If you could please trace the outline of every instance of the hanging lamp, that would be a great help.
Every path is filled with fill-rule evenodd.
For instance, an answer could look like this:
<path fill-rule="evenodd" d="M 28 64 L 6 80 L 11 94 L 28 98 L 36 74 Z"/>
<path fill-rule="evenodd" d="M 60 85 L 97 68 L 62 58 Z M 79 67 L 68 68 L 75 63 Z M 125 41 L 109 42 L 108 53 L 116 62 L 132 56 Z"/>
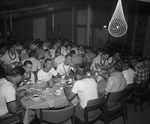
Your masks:
<path fill-rule="evenodd" d="M 110 34 L 111 35 L 115 37 L 121 37 L 126 34 L 128 27 L 124 14 L 121 0 L 118 0 L 117 5 L 114 12 L 112 17 L 110 21 L 108 26 L 108 30 Z"/>

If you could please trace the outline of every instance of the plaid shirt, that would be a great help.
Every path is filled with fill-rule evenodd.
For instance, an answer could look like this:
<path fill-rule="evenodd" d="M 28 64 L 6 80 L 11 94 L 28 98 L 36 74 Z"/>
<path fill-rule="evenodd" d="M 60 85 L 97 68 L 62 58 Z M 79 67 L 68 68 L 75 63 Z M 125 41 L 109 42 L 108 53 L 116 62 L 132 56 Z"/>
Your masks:
<path fill-rule="evenodd" d="M 140 84 L 142 80 L 150 79 L 149 78 L 150 72 L 148 67 L 142 62 L 138 64 L 137 65 L 134 70 L 135 71 L 134 74 L 134 79 L 136 82 L 136 83 Z"/>

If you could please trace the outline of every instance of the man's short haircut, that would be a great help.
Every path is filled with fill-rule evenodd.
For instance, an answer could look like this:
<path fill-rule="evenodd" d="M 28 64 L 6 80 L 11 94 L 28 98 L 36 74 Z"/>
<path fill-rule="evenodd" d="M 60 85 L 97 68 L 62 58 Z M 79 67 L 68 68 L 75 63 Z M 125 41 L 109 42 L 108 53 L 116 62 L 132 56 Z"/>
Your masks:
<path fill-rule="evenodd" d="M 75 51 L 76 50 L 71 50 L 70 53 L 71 56 L 75 54 L 76 54 Z"/>
<path fill-rule="evenodd" d="M 68 53 L 65 57 L 65 59 L 70 56 L 71 57 L 70 53 L 69 55 Z"/>
<path fill-rule="evenodd" d="M 35 57 L 36 55 L 36 53 L 33 49 L 31 52 L 30 50 L 29 57 Z"/>
<path fill-rule="evenodd" d="M 30 60 L 26 60 L 23 65 L 26 66 L 28 64 L 32 65 L 33 64 Z"/>
<path fill-rule="evenodd" d="M 46 61 L 51 61 L 52 63 L 52 59 L 48 58 L 46 59 L 45 59 L 44 63 L 48 62 Z"/>
<path fill-rule="evenodd" d="M 10 72 L 10 76 L 11 76 L 15 77 L 19 75 L 23 76 L 25 72 L 25 71 L 21 66 L 17 66 L 13 68 Z"/>
<path fill-rule="evenodd" d="M 123 66 L 123 65 L 122 61 L 118 60 L 120 61 L 116 61 L 114 64 L 114 69 L 117 71 L 122 72 Z"/>
<path fill-rule="evenodd" d="M 81 68 L 80 68 L 76 70 L 76 75 L 85 76 L 85 71 Z"/>

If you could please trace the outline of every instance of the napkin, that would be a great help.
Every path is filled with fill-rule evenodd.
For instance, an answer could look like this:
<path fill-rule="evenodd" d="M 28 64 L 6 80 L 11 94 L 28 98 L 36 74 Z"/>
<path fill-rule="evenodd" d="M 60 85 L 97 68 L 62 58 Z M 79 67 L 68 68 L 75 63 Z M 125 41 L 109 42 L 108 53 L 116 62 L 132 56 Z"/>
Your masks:
<path fill-rule="evenodd" d="M 54 107 L 54 100 L 50 99 L 49 97 L 43 98 L 41 96 L 41 100 L 45 101 L 50 107 L 50 108 Z"/>

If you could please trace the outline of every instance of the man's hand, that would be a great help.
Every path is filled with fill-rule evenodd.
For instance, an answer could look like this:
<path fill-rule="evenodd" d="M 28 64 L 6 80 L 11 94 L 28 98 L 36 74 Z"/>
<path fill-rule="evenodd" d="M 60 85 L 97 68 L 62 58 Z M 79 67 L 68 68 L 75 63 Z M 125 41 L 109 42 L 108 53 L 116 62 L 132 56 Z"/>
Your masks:
<path fill-rule="evenodd" d="M 47 83 L 47 84 L 49 88 L 53 88 L 54 84 L 53 82 L 55 82 L 53 80 L 49 80 Z"/>
<path fill-rule="evenodd" d="M 21 99 L 21 98 L 25 96 L 25 90 L 20 90 L 17 94 L 17 98 Z"/>
<path fill-rule="evenodd" d="M 98 69 L 102 67 L 100 65 L 96 63 L 95 66 L 96 69 Z"/>
<path fill-rule="evenodd" d="M 70 101 L 77 95 L 75 94 L 71 91 L 71 90 L 70 86 L 66 84 L 66 85 L 63 86 L 65 94 L 69 102 Z"/>
<path fill-rule="evenodd" d="M 66 84 L 63 86 L 65 93 L 69 94 L 71 90 L 71 87 L 67 84 Z"/>

